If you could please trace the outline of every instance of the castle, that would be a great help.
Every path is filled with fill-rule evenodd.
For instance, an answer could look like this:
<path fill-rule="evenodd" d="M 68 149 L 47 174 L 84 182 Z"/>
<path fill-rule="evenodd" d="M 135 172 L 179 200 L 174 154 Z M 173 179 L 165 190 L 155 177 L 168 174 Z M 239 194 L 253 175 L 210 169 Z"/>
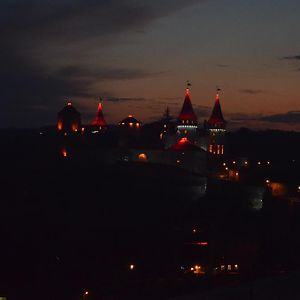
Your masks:
<path fill-rule="evenodd" d="M 171 119 L 168 108 L 163 119 L 157 122 L 145 124 L 130 115 L 119 122 L 117 126 L 108 125 L 104 117 L 102 100 L 99 101 L 96 117 L 88 125 L 82 125 L 80 113 L 74 107 L 70 101 L 58 114 L 57 130 L 60 135 L 64 137 L 64 151 L 67 143 L 67 138 L 74 137 L 84 137 L 87 141 L 92 140 L 97 144 L 106 138 L 107 142 L 100 143 L 105 146 L 97 150 L 101 152 L 110 145 L 115 149 L 116 156 L 111 160 L 120 161 L 146 162 L 178 166 L 193 172 L 200 173 L 204 173 L 206 166 L 207 157 L 222 157 L 225 153 L 225 143 L 226 123 L 222 113 L 218 88 L 216 98 L 210 118 L 201 126 L 198 121 L 198 118 L 194 110 L 191 99 L 190 84 L 188 83 L 186 87 L 184 100 L 181 111 L 176 119 Z"/>

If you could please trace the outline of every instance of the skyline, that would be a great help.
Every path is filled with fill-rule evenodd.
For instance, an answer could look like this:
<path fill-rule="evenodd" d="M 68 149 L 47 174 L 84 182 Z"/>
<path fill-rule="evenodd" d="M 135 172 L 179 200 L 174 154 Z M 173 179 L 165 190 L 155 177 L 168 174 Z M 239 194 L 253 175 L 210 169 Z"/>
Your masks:
<path fill-rule="evenodd" d="M 201 121 L 210 115 L 217 85 L 221 88 L 221 106 L 229 127 L 271 128 L 300 131 L 300 109 L 297 83 L 300 75 L 300 40 L 297 36 L 300 20 L 297 13 L 300 8 L 300 4 L 297 0 L 281 1 L 252 1 L 246 4 L 236 0 L 176 1 L 123 1 L 119 0 L 111 1 L 38 1 L 30 0 L 25 4 L 17 0 L 1 2 L 1 28 L 2 38 L 0 44 L 2 49 L 0 77 L 2 82 L 2 98 L 0 112 L 0 127 L 20 126 L 31 127 L 55 123 L 57 113 L 65 103 L 65 98 L 70 97 L 82 115 L 85 122 L 92 120 L 97 110 L 96 96 L 104 97 L 104 113 L 108 123 L 116 123 L 130 113 L 145 123 L 160 118 L 167 105 L 176 118 L 183 102 L 186 79 L 192 82 L 191 97 L 194 108 Z"/>

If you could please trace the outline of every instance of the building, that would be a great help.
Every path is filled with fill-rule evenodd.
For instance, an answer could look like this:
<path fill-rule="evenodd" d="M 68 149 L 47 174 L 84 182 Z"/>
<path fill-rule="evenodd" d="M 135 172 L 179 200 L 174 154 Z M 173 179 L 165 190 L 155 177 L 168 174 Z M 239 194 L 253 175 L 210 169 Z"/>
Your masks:
<path fill-rule="evenodd" d="M 187 137 L 182 137 L 177 143 L 173 145 L 165 151 L 165 157 L 169 160 L 169 164 L 177 165 L 177 166 L 185 169 L 191 172 L 202 174 L 206 174 L 206 152 L 187 139 Z"/>
<path fill-rule="evenodd" d="M 209 119 L 209 120 L 204 122 L 204 127 L 208 130 L 209 134 L 208 145 L 208 152 L 213 155 L 224 155 L 225 151 L 225 141 L 226 125 L 226 121 L 225 121 L 222 113 L 219 95 L 219 89 L 218 89 L 216 94 L 216 98 L 212 113 Z"/>
<path fill-rule="evenodd" d="M 131 115 L 128 116 L 128 117 L 119 122 L 119 126 L 120 128 L 129 129 L 140 129 L 142 125 L 142 123 L 136 119 Z"/>
<path fill-rule="evenodd" d="M 100 100 L 98 106 L 96 117 L 92 120 L 91 125 L 91 129 L 92 133 L 96 133 L 105 131 L 107 128 L 107 123 L 104 117 L 103 112 L 103 107 L 101 99 Z"/>
<path fill-rule="evenodd" d="M 198 125 L 198 121 L 191 102 L 190 91 L 190 85 L 188 82 L 186 89 L 184 102 L 180 113 L 178 117 L 177 124 L 177 130 L 180 137 L 180 138 L 184 137 L 188 137 L 191 140 L 193 140 L 197 134 Z"/>
<path fill-rule="evenodd" d="M 81 115 L 75 108 L 70 101 L 67 104 L 58 114 L 57 130 L 65 135 L 72 133 L 77 133 L 81 132 Z"/>

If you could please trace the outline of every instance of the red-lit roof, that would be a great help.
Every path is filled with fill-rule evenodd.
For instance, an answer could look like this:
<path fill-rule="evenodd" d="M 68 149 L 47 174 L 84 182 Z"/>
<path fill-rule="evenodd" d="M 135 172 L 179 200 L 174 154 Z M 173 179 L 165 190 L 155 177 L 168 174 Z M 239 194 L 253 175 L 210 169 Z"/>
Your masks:
<path fill-rule="evenodd" d="M 207 123 L 211 126 L 214 127 L 225 127 L 226 123 L 226 121 L 224 120 L 222 112 L 219 98 L 219 94 L 216 95 L 216 100 L 213 108 L 212 113 Z"/>
<path fill-rule="evenodd" d="M 180 124 L 183 121 L 189 120 L 191 123 L 196 124 L 197 122 L 197 117 L 195 113 L 194 112 L 190 97 L 190 91 L 188 87 L 187 87 L 184 101 L 181 112 L 178 118 Z"/>
<path fill-rule="evenodd" d="M 98 107 L 97 114 L 95 118 L 92 122 L 92 125 L 101 126 L 106 126 L 107 124 L 104 118 L 102 108 L 102 104 L 103 103 L 99 102 Z"/>
<path fill-rule="evenodd" d="M 169 150 L 176 151 L 202 151 L 202 149 L 198 148 L 196 145 L 191 142 L 185 137 L 183 137 L 175 144 L 170 147 Z"/>

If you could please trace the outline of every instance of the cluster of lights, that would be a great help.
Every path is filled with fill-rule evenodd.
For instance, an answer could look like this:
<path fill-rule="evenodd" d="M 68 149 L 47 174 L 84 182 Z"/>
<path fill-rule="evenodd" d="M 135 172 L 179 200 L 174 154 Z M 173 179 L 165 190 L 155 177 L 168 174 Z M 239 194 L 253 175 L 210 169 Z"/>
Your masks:
<path fill-rule="evenodd" d="M 264 163 L 265 162 L 259 161 L 258 160 L 257 165 L 263 165 Z M 270 161 L 266 161 L 265 163 L 266 165 L 270 165 L 272 163 Z"/>
<path fill-rule="evenodd" d="M 178 129 L 185 128 L 191 128 L 195 129 L 198 127 L 195 125 L 178 125 L 177 127 Z"/>
<path fill-rule="evenodd" d="M 235 265 L 228 264 L 227 266 L 227 270 L 230 271 L 235 270 L 233 271 L 237 271 L 239 267 L 238 264 L 233 264 Z M 221 265 L 220 268 L 221 271 L 225 271 L 226 269 L 226 265 Z"/>
<path fill-rule="evenodd" d="M 213 129 L 208 129 L 212 132 L 224 132 L 227 130 L 218 128 L 211 128 Z"/>

